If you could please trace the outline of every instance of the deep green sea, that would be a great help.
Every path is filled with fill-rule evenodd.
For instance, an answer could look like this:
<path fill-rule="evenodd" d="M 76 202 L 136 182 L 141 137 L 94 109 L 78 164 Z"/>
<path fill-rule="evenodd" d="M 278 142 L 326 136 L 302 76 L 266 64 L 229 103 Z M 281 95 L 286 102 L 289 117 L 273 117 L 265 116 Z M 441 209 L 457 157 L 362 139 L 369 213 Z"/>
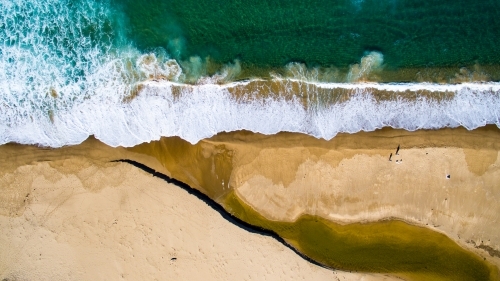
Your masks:
<path fill-rule="evenodd" d="M 363 55 L 371 51 L 378 51 L 384 55 L 384 62 L 388 68 L 463 66 L 474 64 L 500 64 L 498 49 L 500 43 L 500 1 L 494 0 L 469 1 L 465 0 L 316 0 L 309 1 L 297 0 L 221 1 L 175 0 L 145 1 L 113 0 L 113 7 L 124 12 L 126 35 L 140 51 L 146 51 L 164 48 L 175 58 L 186 59 L 191 56 L 210 57 L 219 62 L 226 63 L 238 58 L 244 63 L 262 67 L 279 67 L 291 62 L 304 62 L 309 66 L 331 66 L 344 67 L 358 62 Z"/>

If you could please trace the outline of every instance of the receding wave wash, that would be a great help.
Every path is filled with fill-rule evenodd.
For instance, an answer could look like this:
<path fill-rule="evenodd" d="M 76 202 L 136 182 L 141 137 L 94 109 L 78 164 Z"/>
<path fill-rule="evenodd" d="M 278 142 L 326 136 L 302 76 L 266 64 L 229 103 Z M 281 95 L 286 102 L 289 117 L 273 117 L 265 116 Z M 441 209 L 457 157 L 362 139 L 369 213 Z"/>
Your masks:
<path fill-rule="evenodd" d="M 385 126 L 410 130 L 463 126 L 470 129 L 489 124 L 499 124 L 499 57 L 497 51 L 500 39 L 496 34 L 500 26 L 499 1 L 423 1 L 411 0 L 289 1 L 215 1 L 41 0 L 33 1 L 0 0 L 0 143 L 13 142 L 58 146 L 79 143 L 92 134 L 108 144 L 129 146 L 167 136 L 179 136 L 193 143 L 220 132 L 244 129 L 269 134 L 284 131 L 300 132 L 328 139 L 340 132 L 370 131 Z"/>

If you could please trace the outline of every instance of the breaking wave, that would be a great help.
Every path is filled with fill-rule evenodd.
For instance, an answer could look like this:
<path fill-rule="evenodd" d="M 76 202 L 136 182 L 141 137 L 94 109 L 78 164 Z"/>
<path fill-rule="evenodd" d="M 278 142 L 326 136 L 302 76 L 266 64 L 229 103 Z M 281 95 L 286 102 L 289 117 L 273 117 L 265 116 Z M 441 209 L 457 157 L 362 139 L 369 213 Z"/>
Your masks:
<path fill-rule="evenodd" d="M 500 84 L 492 82 L 483 83 L 443 84 L 414 83 L 400 84 L 366 83 L 376 77 L 383 67 L 383 54 L 368 51 L 358 64 L 353 65 L 343 74 L 339 74 L 337 69 L 309 69 L 304 65 L 292 63 L 287 66 L 285 75 L 272 75 L 266 80 L 253 79 L 245 82 L 232 82 L 243 69 L 238 60 L 224 66 L 215 75 L 207 76 L 208 60 L 193 56 L 185 61 L 176 61 L 164 52 L 142 54 L 120 34 L 119 17 L 110 17 L 110 5 L 105 1 L 76 1 L 44 0 L 35 1 L 11 0 L 0 0 L 0 144 L 11 142 L 57 147 L 78 144 L 92 135 L 112 146 L 130 146 L 158 139 L 163 136 L 178 136 L 193 143 L 224 131 L 247 130 L 271 135 L 281 131 L 300 132 L 320 138 L 329 139 L 342 132 L 370 131 L 387 126 L 409 130 L 464 126 L 470 130 L 488 124 L 500 125 Z M 465 82 L 469 74 L 466 70 L 460 79 Z"/>
<path fill-rule="evenodd" d="M 248 130 L 265 134 L 273 134 L 284 131 L 305 133 L 319 138 L 330 139 L 340 132 L 353 133 L 360 131 L 370 131 L 387 126 L 409 130 L 464 126 L 469 130 L 488 124 L 500 125 L 500 84 L 493 83 L 485 84 L 437 85 L 422 84 L 394 85 L 372 84 L 314 84 L 319 89 L 341 88 L 348 90 L 348 99 L 322 105 L 318 103 L 306 103 L 299 97 L 309 93 L 302 93 L 291 96 L 284 92 L 269 96 L 260 95 L 257 91 L 242 98 L 231 91 L 238 87 L 243 87 L 252 83 L 188 85 L 165 81 L 156 82 L 151 81 L 143 83 L 137 95 L 129 101 L 115 101 L 98 96 L 94 96 L 68 109 L 55 112 L 49 119 L 44 112 L 33 110 L 30 118 L 19 116 L 15 122 L 3 122 L 0 126 L 1 143 L 14 142 L 55 147 L 80 143 L 91 135 L 112 146 L 130 146 L 158 139 L 162 136 L 178 136 L 192 143 L 224 131 Z M 378 99 L 376 93 L 382 90 L 396 92 L 398 97 L 416 93 L 413 99 Z M 418 92 L 429 91 L 445 91 L 452 94 L 440 101 Z M 288 84 L 290 80 L 266 82 Z"/>

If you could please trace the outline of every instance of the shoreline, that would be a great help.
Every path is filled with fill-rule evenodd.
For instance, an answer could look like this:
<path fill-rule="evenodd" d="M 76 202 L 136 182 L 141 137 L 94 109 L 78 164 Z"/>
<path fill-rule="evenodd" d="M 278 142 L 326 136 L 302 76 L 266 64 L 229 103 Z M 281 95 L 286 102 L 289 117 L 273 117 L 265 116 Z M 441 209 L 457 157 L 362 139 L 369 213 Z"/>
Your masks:
<path fill-rule="evenodd" d="M 383 82 L 371 81 L 349 82 L 327 82 L 311 80 L 303 80 L 291 77 L 274 77 L 269 79 L 255 78 L 247 80 L 235 81 L 219 84 L 218 83 L 210 84 L 203 83 L 199 84 L 191 84 L 161 79 L 153 79 L 151 78 L 139 83 L 139 85 L 156 86 L 163 84 L 170 86 L 183 87 L 208 87 L 213 86 L 225 89 L 238 86 L 246 86 L 251 83 L 255 82 L 272 83 L 288 82 L 302 83 L 317 86 L 320 88 L 331 89 L 335 88 L 344 89 L 367 89 L 384 90 L 397 92 L 416 91 L 428 90 L 429 91 L 456 91 L 465 88 L 469 88 L 475 90 L 487 90 L 498 91 L 500 88 L 500 81 L 470 81 L 455 83 L 444 83 L 422 82 L 417 81 L 413 82 Z"/>
<path fill-rule="evenodd" d="M 491 124 L 500 125 L 498 110 L 500 106 L 500 83 L 468 83 L 453 85 L 421 84 L 338 84 L 305 83 L 292 80 L 276 80 L 268 81 L 259 80 L 225 85 L 209 84 L 192 86 L 165 81 L 147 81 L 128 91 L 111 91 L 75 101 L 71 95 L 47 95 L 46 106 L 39 108 L 26 108 L 22 101 L 11 100 L 3 105 L 5 122 L 0 127 L 3 137 L 0 143 L 14 142 L 55 147 L 80 143 L 92 135 L 111 146 L 131 146 L 159 139 L 163 136 L 179 136 L 193 144 L 222 132 L 245 130 L 271 135 L 284 131 L 308 134 L 318 138 L 331 139 L 341 132 L 352 133 L 375 130 L 386 126 L 408 130 L 464 127 L 472 129 Z"/>

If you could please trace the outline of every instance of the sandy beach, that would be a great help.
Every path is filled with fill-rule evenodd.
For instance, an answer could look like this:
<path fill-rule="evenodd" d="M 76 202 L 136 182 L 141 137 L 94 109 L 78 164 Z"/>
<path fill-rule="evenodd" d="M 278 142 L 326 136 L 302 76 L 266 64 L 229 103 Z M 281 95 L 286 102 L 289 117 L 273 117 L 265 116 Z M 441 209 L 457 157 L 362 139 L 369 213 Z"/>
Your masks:
<path fill-rule="evenodd" d="M 249 232 L 227 221 L 205 203 L 180 188 L 126 163 L 112 163 L 108 161 L 127 157 L 155 166 L 154 160 L 119 148 L 112 149 L 93 139 L 80 145 L 53 150 L 17 145 L 0 146 L 2 157 L 0 161 L 0 225 L 2 232 L 0 239 L 0 280 L 393 280 L 383 275 L 332 271 L 309 263 L 271 237 Z"/>
<path fill-rule="evenodd" d="M 497 223 L 500 210 L 498 203 L 498 157 L 500 134 L 494 125 L 471 131 L 461 128 L 410 132 L 402 130 L 384 129 L 373 132 L 350 134 L 340 134 L 329 142 L 300 134 L 284 133 L 268 136 L 246 132 L 224 133 L 192 145 L 178 138 L 165 138 L 160 141 L 137 146 L 131 150 L 154 156 L 177 178 L 203 191 L 223 204 L 225 196 L 231 192 L 267 219 L 273 221 L 293 221 L 301 214 L 316 215 L 337 223 L 370 222 L 391 218 L 398 219 L 443 233 L 467 249 L 498 266 L 500 262 L 500 230 Z"/>
<path fill-rule="evenodd" d="M 250 232 L 227 221 L 209 206 L 184 190 L 127 163 L 109 162 L 120 159 L 130 159 L 197 188 L 224 206 L 225 195 L 234 194 L 268 220 L 292 222 L 303 214 L 318 216 L 336 223 L 371 222 L 393 218 L 443 233 L 463 247 L 498 267 L 500 263 L 500 229 L 497 223 L 500 212 L 498 181 L 500 174 L 498 157 L 500 133 L 496 127 L 490 126 L 469 132 L 463 128 L 413 132 L 385 129 L 369 133 L 342 134 L 330 141 L 319 140 L 305 135 L 288 133 L 267 136 L 245 132 L 224 133 L 192 145 L 178 138 L 168 138 L 131 148 L 111 148 L 92 138 L 77 146 L 49 149 L 11 144 L 0 146 L 0 224 L 4 233 L 0 240 L 0 278 L 11 280 L 231 280 L 388 280 L 393 277 L 383 275 L 334 271 L 311 264 L 271 237 Z"/>

